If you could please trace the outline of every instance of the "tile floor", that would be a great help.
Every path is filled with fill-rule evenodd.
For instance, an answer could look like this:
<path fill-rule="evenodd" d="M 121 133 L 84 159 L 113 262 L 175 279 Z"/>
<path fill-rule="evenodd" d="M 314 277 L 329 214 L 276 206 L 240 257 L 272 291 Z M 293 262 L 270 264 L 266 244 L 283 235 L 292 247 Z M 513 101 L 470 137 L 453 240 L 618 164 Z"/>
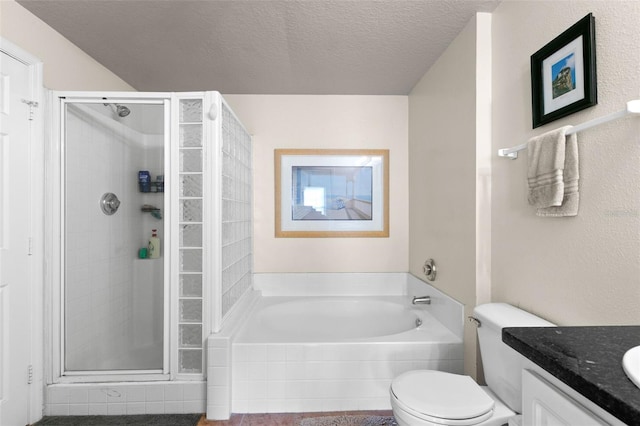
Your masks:
<path fill-rule="evenodd" d="M 232 414 L 230 420 L 214 421 L 207 421 L 204 415 L 197 426 L 294 426 L 299 425 L 302 419 L 313 417 L 352 415 L 364 415 L 387 416 L 392 416 L 391 410 L 384 410 L 382 411 L 360 411 L 338 412 L 321 412 L 299 413 L 279 413 L 257 414 Z"/>
<path fill-rule="evenodd" d="M 143 415 L 83 415 L 77 416 L 73 415 L 61 416 L 46 416 L 31 426 L 121 426 L 125 425 L 138 426 L 146 425 L 163 426 L 193 426 L 202 416 L 198 414 L 147 414 Z"/>

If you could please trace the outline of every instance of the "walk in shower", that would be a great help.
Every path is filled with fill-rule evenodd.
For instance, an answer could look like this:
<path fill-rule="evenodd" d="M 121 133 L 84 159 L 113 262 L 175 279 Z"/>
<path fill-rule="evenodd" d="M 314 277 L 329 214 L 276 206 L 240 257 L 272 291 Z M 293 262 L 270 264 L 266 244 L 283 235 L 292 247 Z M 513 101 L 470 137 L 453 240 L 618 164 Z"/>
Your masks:
<path fill-rule="evenodd" d="M 50 353 L 46 413 L 61 413 L 71 389 L 98 390 L 108 395 L 104 404 L 127 402 L 128 382 L 136 382 L 154 394 L 165 385 L 175 389 L 181 383 L 202 383 L 193 399 L 200 401 L 204 412 L 206 360 L 203 344 L 209 334 L 220 328 L 226 316 L 251 285 L 252 260 L 251 181 L 251 137 L 218 92 L 170 93 L 101 93 L 53 92 L 51 96 L 53 139 L 48 156 L 49 205 L 54 214 L 46 220 L 50 263 L 48 292 L 50 300 Z M 182 412 L 187 402 L 183 404 L 145 407 L 144 412 Z M 186 397 L 182 387 L 179 392 L 160 392 Z M 89 415 L 104 412 L 100 410 L 85 410 Z"/>

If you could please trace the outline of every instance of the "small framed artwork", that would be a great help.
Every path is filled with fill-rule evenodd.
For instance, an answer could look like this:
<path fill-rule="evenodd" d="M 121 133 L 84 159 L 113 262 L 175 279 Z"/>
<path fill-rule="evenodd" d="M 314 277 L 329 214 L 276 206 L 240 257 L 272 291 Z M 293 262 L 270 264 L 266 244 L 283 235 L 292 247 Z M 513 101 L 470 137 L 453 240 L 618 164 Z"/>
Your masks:
<path fill-rule="evenodd" d="M 532 115 L 534 128 L 566 116 L 586 108 L 597 104 L 595 33 L 595 17 L 590 13 L 531 56 Z"/>
<path fill-rule="evenodd" d="M 275 237 L 389 237 L 389 150 L 325 150 L 279 149 L 275 151 Z"/>

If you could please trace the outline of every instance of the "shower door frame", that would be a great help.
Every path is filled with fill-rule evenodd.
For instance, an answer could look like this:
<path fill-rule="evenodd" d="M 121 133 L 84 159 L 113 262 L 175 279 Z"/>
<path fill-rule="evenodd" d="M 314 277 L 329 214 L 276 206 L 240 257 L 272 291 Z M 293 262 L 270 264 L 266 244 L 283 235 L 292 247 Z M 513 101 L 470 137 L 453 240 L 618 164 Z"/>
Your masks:
<path fill-rule="evenodd" d="M 164 92 L 81 92 L 53 91 L 49 93 L 50 133 L 53 142 L 48 145 L 46 156 L 48 164 L 45 202 L 51 215 L 45 218 L 45 225 L 49 230 L 46 234 L 45 243 L 49 254 L 47 261 L 49 268 L 45 276 L 46 318 L 51 319 L 45 330 L 46 353 L 51 354 L 51 361 L 45 363 L 47 383 L 86 383 L 132 381 L 203 380 L 205 376 L 204 361 L 202 374 L 179 373 L 177 356 L 178 348 L 177 306 L 178 292 L 175 251 L 177 241 L 173 226 L 178 210 L 177 184 L 172 182 L 178 162 L 178 130 L 177 119 L 180 99 L 192 97 L 203 99 L 203 106 L 211 102 L 211 92 L 170 93 Z M 170 179 L 165 185 L 163 261 L 164 265 L 163 370 L 66 371 L 65 360 L 64 264 L 65 208 L 64 204 L 65 142 L 65 106 L 70 103 L 164 104 L 165 175 Z M 203 284 L 203 336 L 207 336 L 211 329 L 211 319 L 209 305 L 209 286 Z M 203 120 L 203 147 L 209 143 L 211 131 L 209 121 Z M 211 264 L 203 258 L 203 268 L 211 268 Z"/>

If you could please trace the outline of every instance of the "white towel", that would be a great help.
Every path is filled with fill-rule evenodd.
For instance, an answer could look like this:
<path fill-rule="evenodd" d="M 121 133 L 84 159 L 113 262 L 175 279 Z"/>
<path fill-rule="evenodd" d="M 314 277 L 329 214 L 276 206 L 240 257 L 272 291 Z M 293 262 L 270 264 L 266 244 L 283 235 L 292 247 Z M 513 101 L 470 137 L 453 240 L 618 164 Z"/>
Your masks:
<path fill-rule="evenodd" d="M 579 177 L 578 170 L 578 151 L 576 134 L 566 135 L 571 126 L 566 126 L 556 130 L 548 132 L 530 139 L 527 146 L 528 154 L 528 176 L 529 194 L 528 199 L 530 204 L 536 207 L 538 216 L 577 216 L 579 203 L 578 182 Z"/>

